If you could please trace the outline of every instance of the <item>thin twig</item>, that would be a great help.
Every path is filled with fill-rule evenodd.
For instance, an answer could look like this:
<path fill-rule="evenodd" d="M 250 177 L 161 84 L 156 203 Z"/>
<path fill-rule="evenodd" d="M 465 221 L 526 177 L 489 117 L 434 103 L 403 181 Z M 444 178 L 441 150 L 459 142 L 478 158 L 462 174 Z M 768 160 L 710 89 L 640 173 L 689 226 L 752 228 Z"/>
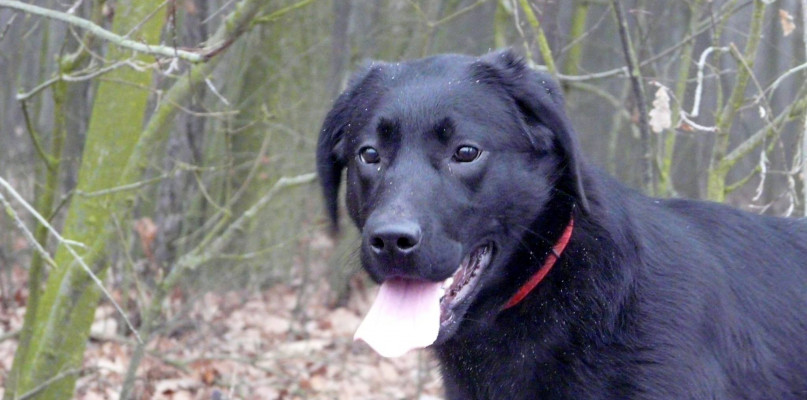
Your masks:
<path fill-rule="evenodd" d="M 264 158 L 269 147 L 272 130 L 269 130 L 263 140 L 260 148 L 256 156 L 253 160 L 251 167 L 239 188 L 235 192 L 228 200 L 224 206 L 216 211 L 210 218 L 206 220 L 198 230 L 200 232 L 210 232 L 214 233 L 218 232 L 212 226 L 220 227 L 221 217 L 230 218 L 232 206 L 236 204 L 247 191 L 251 182 L 257 174 L 263 158 Z"/>
<path fill-rule="evenodd" d="M 568 48 L 569 51 L 562 69 L 565 74 L 570 75 L 575 75 L 578 73 L 579 65 L 582 59 L 583 49 L 583 40 L 592 30 L 586 31 L 586 22 L 588 15 L 590 4 L 587 0 L 576 0 L 574 3 L 574 10 L 570 25 L 569 42 L 565 47 L 560 50 L 559 54 L 563 54 Z M 607 13 L 603 13 L 598 23 L 605 20 Z"/>
<path fill-rule="evenodd" d="M 702 95 L 704 72 L 705 64 L 708 57 L 713 51 L 726 52 L 730 51 L 730 47 L 719 47 L 709 46 L 701 55 L 697 66 L 698 70 L 697 77 L 697 83 L 692 110 L 688 115 L 693 118 L 697 118 L 699 114 Z"/>
<path fill-rule="evenodd" d="M 203 263 L 215 258 L 227 244 L 229 244 L 236 232 L 243 231 L 245 225 L 254 219 L 257 213 L 264 209 L 282 188 L 314 182 L 315 176 L 314 172 L 293 177 L 282 177 L 272 186 L 266 194 L 241 215 L 238 219 L 231 223 L 219 237 L 208 244 L 203 242 L 179 259 L 165 278 L 159 284 L 150 304 L 144 312 L 141 327 L 143 337 L 149 338 L 152 333 L 154 319 L 159 315 L 161 305 L 165 297 L 181 278 L 185 276 L 186 270 L 192 270 Z M 145 343 L 141 342 L 135 347 L 127 369 L 120 395 L 120 399 L 129 399 L 134 382 L 136 370 L 145 353 Z"/>
<path fill-rule="evenodd" d="M 761 40 L 761 33 L 766 4 L 764 0 L 754 0 L 754 6 L 748 38 L 743 54 L 737 56 L 743 59 L 745 68 L 739 68 L 735 79 L 734 86 L 728 100 L 716 118 L 717 133 L 713 147 L 707 182 L 707 195 L 710 200 L 717 201 L 722 201 L 725 197 L 726 176 L 732 165 L 728 160 L 727 154 L 730 142 L 730 132 L 736 116 L 744 102 L 747 83 L 751 79 L 752 71 L 757 55 L 758 46 Z"/>
<path fill-rule="evenodd" d="M 260 211 L 267 206 L 277 192 L 284 188 L 292 186 L 296 186 L 309 183 L 315 180 L 315 173 L 309 173 L 292 177 L 282 177 L 268 190 L 266 194 L 241 215 L 238 219 L 232 222 L 220 236 L 208 244 L 196 248 L 182 257 L 177 263 L 165 280 L 165 284 L 171 287 L 179 277 L 185 269 L 192 269 L 211 259 L 223 249 L 237 232 L 243 231 L 244 227 L 249 221 L 253 220 Z"/>
<path fill-rule="evenodd" d="M 82 245 L 74 241 L 63 238 L 56 229 L 51 226 L 45 218 L 41 215 L 29 204 L 24 199 L 7 181 L 0 177 L 0 186 L 3 186 L 12 196 L 17 201 L 47 229 L 67 250 L 80 265 L 100 289 L 120 314 L 127 326 L 133 333 L 138 341 L 142 343 L 142 340 L 120 305 L 116 302 L 109 291 L 104 287 L 103 283 L 75 250 L 73 246 L 78 245 Z M 49 261 L 56 265 L 54 261 Z"/>
<path fill-rule="evenodd" d="M 759 92 L 757 99 L 754 103 L 762 103 L 762 107 L 764 110 L 764 114 L 763 118 L 768 124 L 772 124 L 770 118 L 773 113 L 772 108 L 764 91 L 752 68 L 746 61 L 734 44 L 730 44 L 731 53 L 735 58 L 747 71 L 751 80 L 754 84 Z"/>
<path fill-rule="evenodd" d="M 628 76 L 628 67 L 620 67 L 605 71 L 581 75 L 572 75 L 558 74 L 557 78 L 561 81 L 569 81 L 569 82 L 594 80 L 612 77 L 617 76 Z M 653 61 L 649 59 L 642 62 L 641 66 L 648 64 Z"/>
<path fill-rule="evenodd" d="M 26 126 L 26 129 L 34 145 L 36 151 L 38 155 L 42 160 L 48 169 L 52 169 L 54 164 L 51 158 L 45 152 L 39 140 L 38 135 L 34 127 L 27 109 L 27 105 L 25 101 L 21 101 L 21 108 Z"/>
<path fill-rule="evenodd" d="M 690 119 L 688 114 L 682 109 L 679 114 L 680 121 L 674 123 L 673 127 L 679 127 L 682 125 L 681 122 L 684 122 L 693 128 L 700 131 L 710 132 L 714 132 L 718 129 L 713 126 L 707 126 L 701 125 L 695 122 Z M 661 88 L 666 91 L 668 95 L 674 102 L 679 108 L 683 108 L 682 103 L 675 94 L 672 89 L 669 88 L 657 81 L 652 81 L 651 85 Z"/>
<path fill-rule="evenodd" d="M 209 78 L 205 78 L 204 82 L 205 82 L 207 86 L 213 94 L 227 106 L 231 105 L 229 101 L 218 91 Z"/>
<path fill-rule="evenodd" d="M 60 81 L 77 82 L 91 80 L 116 69 L 123 66 L 133 66 L 134 64 L 127 61 L 121 61 L 85 74 L 79 75 L 58 75 L 48 79 L 27 92 L 16 94 L 16 100 L 21 101 L 27 100 L 45 89 Z"/>
<path fill-rule="evenodd" d="M 139 31 L 147 22 L 153 19 L 155 15 L 156 15 L 165 7 L 169 0 L 164 0 L 160 5 L 156 7 L 147 15 L 135 24 L 123 37 L 123 38 L 127 39 L 132 36 L 135 32 Z"/>
<path fill-rule="evenodd" d="M 176 170 L 156 176 L 143 181 L 100 190 L 91 192 L 87 192 L 80 190 L 75 190 L 75 195 L 87 198 L 103 196 L 136 189 L 158 182 L 171 176 Z"/>
<path fill-rule="evenodd" d="M 802 71 L 807 70 L 807 63 L 802 64 L 790 69 L 781 75 L 771 84 L 765 89 L 765 93 L 769 93 L 776 90 L 781 83 L 786 79 L 793 75 Z M 807 27 L 804 29 L 807 30 Z M 807 40 L 807 38 L 804 39 Z"/>
<path fill-rule="evenodd" d="M 804 209 L 804 215 L 807 215 L 807 111 L 804 111 L 804 122 L 802 136 L 801 163 L 802 185 Z M 802 27 L 804 51 L 805 57 L 807 57 L 807 0 L 801 0 L 802 22 Z M 804 66 L 807 66 L 805 62 Z"/>
<path fill-rule="evenodd" d="M 18 14 L 14 14 L 9 20 L 0 32 L 0 41 L 2 41 L 7 33 L 9 29 L 15 20 Z"/>
<path fill-rule="evenodd" d="M 723 163 L 729 167 L 734 165 L 738 160 L 746 155 L 770 135 L 774 133 L 771 125 L 766 125 L 737 146 L 723 158 Z M 807 95 L 807 82 L 805 82 L 799 91 L 797 96 L 798 100 L 792 103 L 772 121 L 772 125 L 778 125 L 803 112 L 807 111 Z"/>
<path fill-rule="evenodd" d="M 72 375 L 77 375 L 87 370 L 86 368 L 73 368 L 61 372 L 49 378 L 29 391 L 18 397 L 16 397 L 16 400 L 26 400 L 32 398 L 40 392 L 46 389 L 51 385 Z"/>
<path fill-rule="evenodd" d="M 712 28 L 712 25 L 708 23 L 701 23 L 696 32 L 693 33 L 677 43 L 665 49 L 651 57 L 644 60 L 639 63 L 639 68 L 644 67 L 670 54 L 698 36 Z M 572 75 L 558 74 L 557 78 L 561 81 L 581 81 L 602 79 L 620 75 L 625 76 L 629 75 L 627 67 L 620 67 L 609 70 L 582 75 Z M 750 1 L 740 5 L 729 9 L 724 12 L 726 19 L 738 12 L 743 8 L 751 3 Z"/>
<path fill-rule="evenodd" d="M 166 46 L 146 44 L 131 40 L 107 30 L 86 19 L 80 18 L 73 15 L 29 4 L 14 0 L 0 0 L 0 8 L 9 8 L 19 10 L 28 13 L 64 22 L 76 27 L 86 30 L 96 36 L 106 40 L 119 46 L 143 53 L 171 57 L 178 57 L 193 63 L 203 62 L 207 57 L 203 54 L 174 48 Z"/>
<path fill-rule="evenodd" d="M 426 25 L 430 28 L 434 28 L 451 21 L 471 11 L 481 5 L 485 3 L 490 0 L 478 0 L 478 1 L 459 10 L 453 13 L 434 22 L 428 21 Z"/>
<path fill-rule="evenodd" d="M 17 100 L 22 101 L 26 100 L 32 97 L 40 92 L 45 89 L 60 81 L 62 77 L 56 76 L 45 81 L 34 87 L 34 88 L 27 92 L 17 94 L 16 97 Z"/>
<path fill-rule="evenodd" d="M 528 23 L 532 29 L 537 41 L 539 50 L 542 56 L 548 70 L 553 76 L 557 74 L 557 70 L 552 53 L 542 27 L 540 26 L 540 22 L 536 16 L 527 0 L 520 0 L 520 4 Z"/>
<path fill-rule="evenodd" d="M 257 24 L 272 22 L 278 19 L 288 13 L 308 5 L 317 0 L 303 0 L 296 3 L 280 9 L 276 10 L 272 12 L 267 15 L 259 17 L 254 19 L 250 26 L 253 26 Z"/>
<path fill-rule="evenodd" d="M 639 114 L 639 126 L 642 142 L 644 167 L 643 168 L 643 182 L 645 189 L 650 193 L 655 194 L 652 159 L 653 161 L 649 124 L 647 118 L 646 102 L 641 80 L 642 80 L 641 72 L 637 61 L 637 57 L 628 32 L 628 25 L 624 15 L 621 2 L 618 0 L 613 0 L 612 6 L 617 20 L 620 37 L 630 77 L 632 87 Z"/>
<path fill-rule="evenodd" d="M 25 225 L 25 224 L 10 204 L 0 192 L 0 204 L 4 207 L 6 214 L 12 218 L 17 226 L 23 233 L 23 234 L 28 241 L 34 248 L 51 267 L 56 267 L 57 265 L 48 253 L 35 238 L 33 234 Z"/>

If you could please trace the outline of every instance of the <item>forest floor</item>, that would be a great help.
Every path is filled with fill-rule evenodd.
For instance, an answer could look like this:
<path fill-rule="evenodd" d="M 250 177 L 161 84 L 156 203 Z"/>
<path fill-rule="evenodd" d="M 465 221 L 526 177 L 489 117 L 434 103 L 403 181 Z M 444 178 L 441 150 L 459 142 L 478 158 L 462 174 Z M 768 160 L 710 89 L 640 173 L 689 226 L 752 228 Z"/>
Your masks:
<path fill-rule="evenodd" d="M 212 399 L 399 399 L 436 400 L 440 398 L 441 384 L 435 362 L 425 350 L 394 359 L 383 359 L 363 344 L 352 342 L 352 335 L 375 295 L 376 288 L 355 288 L 346 306 L 334 309 L 327 307 L 325 290 L 310 290 L 304 296 L 288 285 L 277 285 L 261 292 L 234 291 L 204 294 L 190 301 L 178 291 L 165 306 L 167 326 L 148 346 L 148 355 L 138 367 L 137 399 Z M 121 323 L 110 303 L 102 302 L 97 311 L 85 357 L 83 374 L 78 380 L 75 398 L 83 400 L 117 399 L 134 345 L 132 335 L 122 335 Z M 17 289 L 0 307 L 0 388 L 4 387 L 17 342 L 14 332 L 18 332 L 22 324 L 27 294 L 25 289 Z M 14 268 L 11 274 L 14 288 L 25 288 L 26 271 Z M 328 287 L 323 281 L 313 287 Z"/>

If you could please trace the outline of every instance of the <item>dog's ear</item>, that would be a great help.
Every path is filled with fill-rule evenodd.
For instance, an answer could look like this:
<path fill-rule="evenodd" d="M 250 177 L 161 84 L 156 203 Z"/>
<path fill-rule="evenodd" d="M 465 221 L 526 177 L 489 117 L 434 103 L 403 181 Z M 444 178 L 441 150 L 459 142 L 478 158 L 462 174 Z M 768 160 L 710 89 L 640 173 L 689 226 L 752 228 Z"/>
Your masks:
<path fill-rule="evenodd" d="M 327 212 L 331 221 L 333 232 L 338 232 L 338 195 L 342 176 L 342 172 L 346 165 L 345 145 L 342 140 L 354 129 L 360 129 L 370 114 L 370 109 L 379 93 L 373 82 L 378 75 L 381 67 L 379 63 L 371 63 L 355 75 L 350 81 L 347 88 L 336 100 L 332 108 L 324 120 L 318 141 L 316 154 L 317 172 L 322 187 Z"/>
<path fill-rule="evenodd" d="M 551 76 L 529 68 L 521 56 L 509 49 L 502 51 L 490 53 L 480 58 L 479 62 L 474 64 L 476 78 L 481 77 L 491 84 L 500 85 L 514 101 L 529 128 L 534 131 L 530 139 L 535 146 L 541 146 L 541 141 L 551 140 L 564 156 L 569 176 L 574 180 L 572 188 L 579 207 L 585 212 L 590 209 L 583 186 L 581 171 L 582 158 L 577 137 L 565 112 L 563 95 L 560 88 Z M 551 131 L 551 135 L 540 135 L 547 130 Z"/>

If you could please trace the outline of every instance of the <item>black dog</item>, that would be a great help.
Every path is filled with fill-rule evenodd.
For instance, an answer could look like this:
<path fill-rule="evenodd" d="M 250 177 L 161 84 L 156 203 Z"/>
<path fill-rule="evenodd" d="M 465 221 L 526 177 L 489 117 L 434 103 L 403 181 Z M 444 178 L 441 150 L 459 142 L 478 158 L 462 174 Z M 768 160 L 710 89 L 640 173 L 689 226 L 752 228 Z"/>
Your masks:
<path fill-rule="evenodd" d="M 325 120 L 317 148 L 318 169 L 331 219 L 337 223 L 337 197 L 343 168 L 347 170 L 347 204 L 351 218 L 362 231 L 361 259 L 366 270 L 383 288 L 357 334 L 383 355 L 394 356 L 413 348 L 432 346 L 440 361 L 449 399 L 807 399 L 807 224 L 803 220 L 763 217 L 707 202 L 647 198 L 584 164 L 558 87 L 509 51 L 479 57 L 444 55 L 403 63 L 374 63 L 354 78 Z"/>

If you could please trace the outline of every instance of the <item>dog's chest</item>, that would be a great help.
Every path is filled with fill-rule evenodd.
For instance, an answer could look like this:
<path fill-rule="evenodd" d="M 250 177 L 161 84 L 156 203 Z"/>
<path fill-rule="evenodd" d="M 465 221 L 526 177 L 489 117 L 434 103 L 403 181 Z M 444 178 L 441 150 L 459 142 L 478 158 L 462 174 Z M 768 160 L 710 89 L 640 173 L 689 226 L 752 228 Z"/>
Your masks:
<path fill-rule="evenodd" d="M 440 361 L 447 398 L 451 400 L 468 399 L 484 400 L 489 399 L 612 399 L 624 399 L 633 398 L 628 390 L 624 382 L 616 382 L 621 374 L 613 374 L 620 368 L 612 365 L 606 368 L 597 368 L 608 361 L 599 359 L 597 353 L 581 352 L 580 348 L 552 345 L 525 340 L 514 342 L 497 337 L 450 344 L 439 349 L 437 354 Z"/>

